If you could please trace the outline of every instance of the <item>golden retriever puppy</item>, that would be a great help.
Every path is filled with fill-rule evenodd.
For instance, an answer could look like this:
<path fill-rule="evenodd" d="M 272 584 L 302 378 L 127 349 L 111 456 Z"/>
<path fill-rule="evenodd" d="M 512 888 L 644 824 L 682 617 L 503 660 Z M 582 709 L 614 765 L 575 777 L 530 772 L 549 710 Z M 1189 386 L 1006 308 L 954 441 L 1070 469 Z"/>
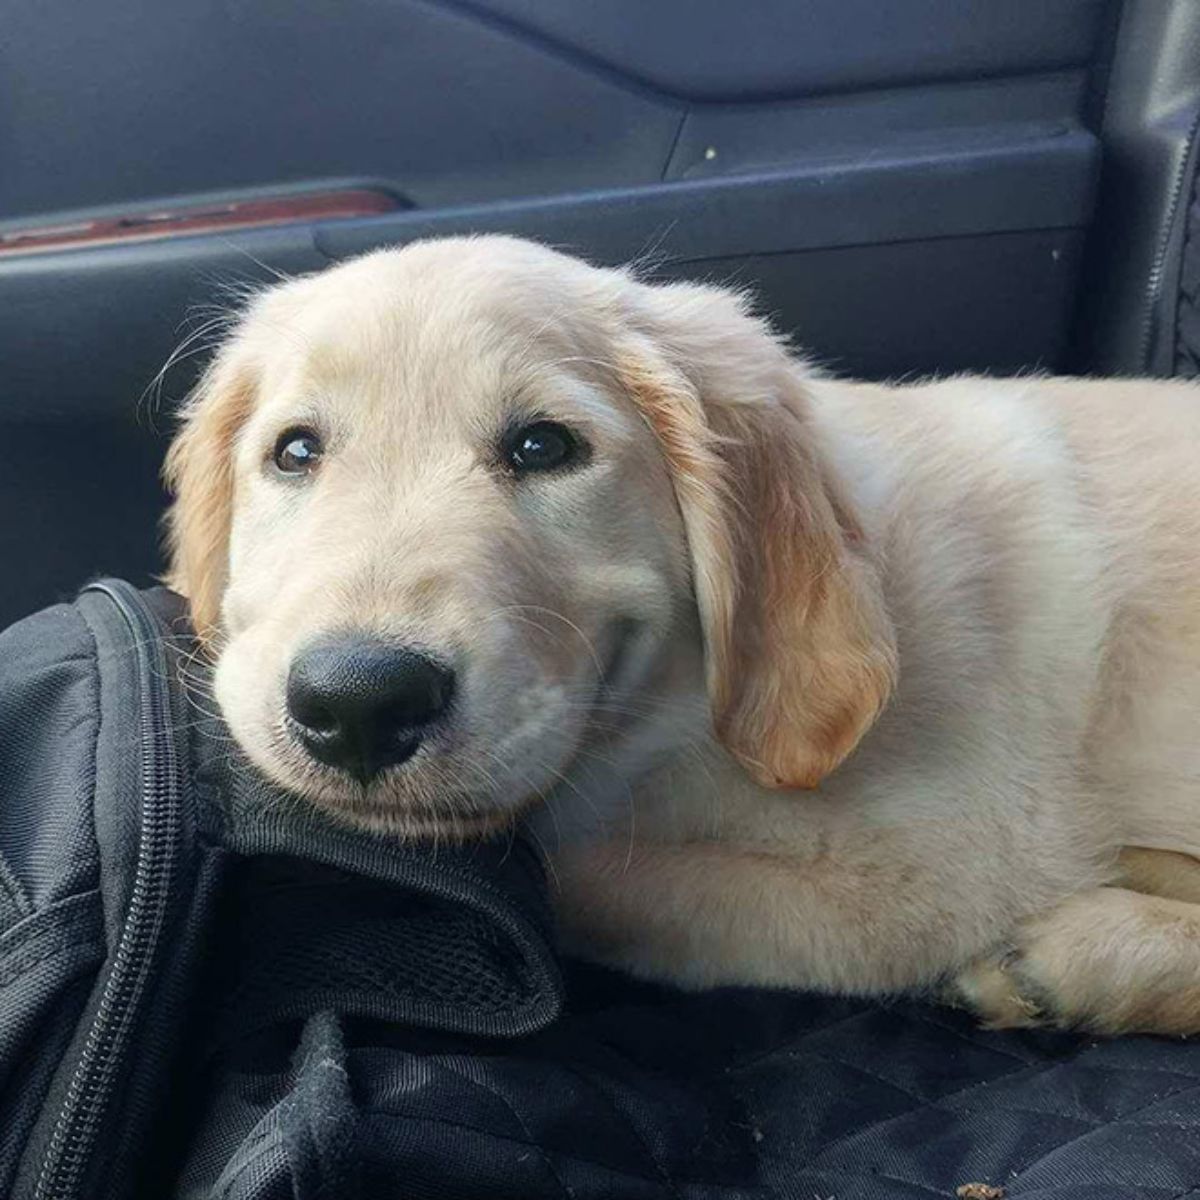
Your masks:
<path fill-rule="evenodd" d="M 1183 383 L 959 378 L 908 387 L 828 379 L 794 357 L 738 295 L 694 285 L 651 286 L 519 240 L 486 237 L 414 243 L 271 288 L 249 305 L 198 385 L 169 458 L 171 575 L 215 657 L 215 696 L 238 744 L 268 777 L 343 819 L 399 836 L 481 836 L 527 817 L 547 847 L 565 940 L 573 949 L 644 976 L 697 986 L 733 983 L 877 993 L 918 990 L 955 998 L 995 1024 L 1057 1023 L 1106 1030 L 1200 1031 L 1200 389 Z"/>

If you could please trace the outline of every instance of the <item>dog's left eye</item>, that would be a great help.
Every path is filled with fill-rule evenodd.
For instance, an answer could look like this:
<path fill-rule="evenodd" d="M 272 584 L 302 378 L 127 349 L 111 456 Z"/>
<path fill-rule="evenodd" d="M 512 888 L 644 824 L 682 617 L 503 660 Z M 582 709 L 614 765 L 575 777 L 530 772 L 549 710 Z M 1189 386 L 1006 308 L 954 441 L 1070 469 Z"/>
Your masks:
<path fill-rule="evenodd" d="M 519 474 L 551 471 L 574 463 L 580 456 L 581 444 L 571 431 L 557 422 L 543 420 L 518 428 L 506 438 L 504 450 L 507 462 L 511 469 Z"/>
<path fill-rule="evenodd" d="M 322 457 L 323 449 L 319 436 L 308 428 L 291 428 L 283 432 L 276 441 L 273 453 L 274 466 L 282 473 L 292 475 L 301 475 L 309 473 L 315 467 Z"/>

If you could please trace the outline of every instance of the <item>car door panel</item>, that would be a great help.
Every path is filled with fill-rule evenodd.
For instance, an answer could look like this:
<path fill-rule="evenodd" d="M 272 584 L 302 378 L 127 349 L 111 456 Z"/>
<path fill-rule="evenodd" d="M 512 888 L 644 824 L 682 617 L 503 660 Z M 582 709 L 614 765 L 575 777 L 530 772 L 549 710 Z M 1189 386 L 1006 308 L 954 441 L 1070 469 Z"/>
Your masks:
<path fill-rule="evenodd" d="M 467 0 L 460 9 L 508 19 L 516 32 L 541 35 L 559 48 L 581 54 L 648 87 L 684 99 L 703 102 L 774 98 L 954 78 L 962 79 L 1088 64 L 1103 25 L 1105 0 L 1009 0 L 911 0 L 891 4 L 873 0 L 807 0 L 803 3 L 732 4 L 725 0 L 610 0 L 600 4 L 555 4 L 537 0 Z M 659 36 L 647 36 L 647 25 L 655 26 Z"/>
<path fill-rule="evenodd" d="M 893 6 L 866 0 L 762 1 L 738 7 L 709 0 L 567 5 L 544 0 L 168 0 L 123 0 L 74 10 L 69 23 L 33 0 L 0 0 L 6 30 L 0 60 L 0 233 L 54 222 L 136 219 L 147 212 L 362 187 L 392 199 L 396 209 L 365 217 L 285 224 L 0 258 L 0 429 L 21 460 L 0 477 L 0 508 L 25 516 L 0 527 L 0 556 L 23 569 L 0 587 L 0 620 L 68 591 L 91 571 L 143 576 L 158 563 L 152 549 L 162 499 L 152 476 L 170 422 L 143 397 L 177 343 L 237 289 L 419 237 L 493 230 L 538 238 L 609 264 L 637 259 L 652 277 L 705 279 L 754 288 L 763 310 L 831 368 L 878 377 L 944 370 L 1064 367 L 1082 245 L 1093 211 L 1100 154 L 1095 98 L 1115 2 L 1060 0 L 998 5 L 989 0 L 917 0 Z M 206 345 L 203 336 L 164 377 L 165 410 L 186 391 Z M 30 496 L 40 496 L 45 521 L 29 514 Z"/>
<path fill-rule="evenodd" d="M 1023 288 L 1035 293 L 1048 279 L 1063 279 L 1066 263 L 1041 249 L 1044 231 L 1080 229 L 1090 208 L 1097 147 L 1087 132 L 1066 130 L 974 146 L 970 154 L 931 151 L 801 165 L 793 169 L 434 211 L 412 209 L 373 217 L 0 260 L 0 306 L 15 318 L 0 327 L 0 353 L 11 389 L 6 414 L 123 410 L 168 357 L 190 305 L 220 291 L 219 284 L 263 276 L 261 262 L 281 271 L 306 271 L 372 248 L 420 238 L 487 231 L 536 237 L 610 264 L 645 255 L 668 277 L 677 261 L 695 267 L 710 260 L 713 278 L 720 280 L 727 260 L 788 255 L 789 270 L 774 286 L 757 280 L 765 308 L 781 300 L 780 286 L 821 295 L 843 315 L 846 335 L 854 334 L 855 282 L 806 279 L 803 252 L 902 243 L 935 245 L 945 239 L 1026 233 L 1033 276 L 1021 275 Z M 918 343 L 892 359 L 859 360 L 849 335 L 841 358 L 849 368 L 875 374 L 938 367 L 938 356 Z M 82 356 L 63 356 L 59 336 L 65 326 Z M 960 292 L 979 288 L 965 258 Z M 922 257 L 911 249 L 907 257 L 919 285 Z M 1000 357 L 1006 365 L 1025 358 L 1017 344 Z M 802 329 L 802 340 L 823 355 L 829 349 Z M 969 363 L 981 369 L 993 364 L 986 355 Z M 110 381 L 102 393 L 96 389 L 97 372 Z M 1022 246 L 1020 235 L 1004 244 Z"/>

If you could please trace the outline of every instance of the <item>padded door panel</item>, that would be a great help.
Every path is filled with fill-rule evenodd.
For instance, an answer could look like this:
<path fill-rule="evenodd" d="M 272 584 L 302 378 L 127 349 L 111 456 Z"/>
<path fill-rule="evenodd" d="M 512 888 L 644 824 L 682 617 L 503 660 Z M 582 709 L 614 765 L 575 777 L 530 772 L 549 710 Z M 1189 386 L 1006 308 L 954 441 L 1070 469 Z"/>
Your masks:
<path fill-rule="evenodd" d="M 154 476 L 167 422 L 139 399 L 194 317 L 229 301 L 230 285 L 313 269 L 376 246 L 436 235 L 493 230 L 538 237 L 609 263 L 649 258 L 663 277 L 709 278 L 757 288 L 763 307 L 823 362 L 864 375 L 1061 365 L 1082 235 L 1090 223 L 1100 146 L 1090 117 L 1098 39 L 1114 4 L 1103 0 L 907 0 L 903 5 L 860 1 L 607 0 L 603 5 L 524 0 L 124 0 L 63 10 L 31 0 L 0 0 L 0 228 L 130 213 L 172 199 L 185 205 L 362 184 L 399 196 L 405 209 L 377 217 L 0 258 L 0 433 L 9 451 L 0 486 L 0 561 L 17 565 L 0 582 L 0 622 L 70 591 L 91 572 L 108 571 L 143 578 L 159 565 L 154 550 L 161 498 Z M 167 406 L 185 392 L 200 358 L 187 356 L 164 380 Z"/>
<path fill-rule="evenodd" d="M 671 277 L 739 285 L 751 280 L 763 310 L 783 329 L 803 331 L 798 347 L 832 371 L 879 378 L 981 370 L 1003 375 L 1032 367 L 1054 368 L 1064 357 L 1083 236 L 1079 230 L 1050 230 L 818 250 L 801 253 L 671 263 L 663 273 Z"/>
<path fill-rule="evenodd" d="M 0 262 L 0 364 L 0 423 L 103 419 L 144 413 L 144 400 L 173 350 L 214 311 L 235 307 L 240 290 L 270 280 L 275 272 L 298 273 L 320 269 L 328 260 L 314 248 L 311 228 L 303 226 L 16 257 Z M 192 345 L 168 382 L 175 387 L 192 377 L 186 371 L 209 342 Z"/>
<path fill-rule="evenodd" d="M 926 92 L 932 80 L 1023 80 L 1031 75 L 1087 65 L 1104 5 L 1101 0 L 915 0 L 895 5 L 859 0 L 733 5 L 715 0 L 624 0 L 617 4 L 562 4 L 548 0 L 490 0 L 512 20 L 480 7 L 416 0 L 194 0 L 117 0 L 75 7 L 68 21 L 37 0 L 4 0 L 0 63 L 0 221 L 201 192 L 268 187 L 305 180 L 373 180 L 423 207 L 657 182 L 667 172 L 673 146 L 686 127 L 702 127 L 712 107 L 687 103 L 687 96 L 760 103 L 905 84 L 896 104 L 926 103 L 929 131 L 958 126 L 953 92 Z M 1007 105 L 1024 102 L 1016 90 L 994 96 L 989 119 L 1011 120 Z M 770 124 L 774 114 L 749 107 L 745 120 Z M 612 61 L 585 52 L 595 42 Z M 642 60 L 659 66 L 641 79 Z"/>
<path fill-rule="evenodd" d="M 675 106 L 505 31 L 421 0 L 193 0 L 116 0 L 72 6 L 69 20 L 38 0 L 3 0 L 4 36 L 0 43 L 0 219 L 202 192 L 319 179 L 373 179 L 422 206 L 633 183 L 659 178 L 679 125 Z"/>
<path fill-rule="evenodd" d="M 732 259 L 787 263 L 768 272 L 742 269 L 739 282 L 760 286 L 765 304 L 789 315 L 800 311 L 779 294 L 790 273 L 792 294 L 813 292 L 803 252 L 857 245 L 891 263 L 885 248 L 895 244 L 930 245 L 928 265 L 920 253 L 905 253 L 920 314 L 930 305 L 929 319 L 909 337 L 862 356 L 850 352 L 860 327 L 853 287 L 839 306 L 841 331 L 828 323 L 784 325 L 818 355 L 836 354 L 844 369 L 877 376 L 935 367 L 944 346 L 932 310 L 940 298 L 931 290 L 943 274 L 941 240 L 1080 228 L 1090 210 L 1097 146 L 1088 134 L 1021 130 L 1009 140 L 973 146 L 970 153 L 924 151 L 885 159 L 824 162 L 774 171 L 482 206 L 400 213 L 304 226 L 0 259 L 0 307 L 10 318 L 0 324 L 1 420 L 86 419 L 129 412 L 182 335 L 184 318 L 196 304 L 228 303 L 227 285 L 270 277 L 259 263 L 287 272 L 313 270 L 354 253 L 429 236 L 497 231 L 538 238 L 609 264 L 648 254 L 661 265 L 710 262 L 718 278 Z M 994 358 L 985 337 L 971 337 L 952 355 L 954 368 L 997 369 L 1021 364 L 1057 365 L 1045 355 L 1063 331 L 1028 325 L 1023 344 L 1019 328 Z M 1023 292 L 1038 312 L 1043 289 L 1061 287 L 1062 264 L 1036 253 L 1009 261 L 1014 273 L 1003 288 Z M 986 327 L 998 292 L 992 270 L 965 256 L 954 286 Z M 168 394 L 178 394 L 190 376 L 185 368 L 168 375 Z M 836 351 L 826 338 L 838 331 Z"/>
<path fill-rule="evenodd" d="M 601 3 L 548 3 L 544 0 L 468 0 L 461 7 L 507 17 L 518 30 L 540 32 L 559 47 L 587 54 L 595 61 L 655 89 L 690 100 L 719 101 L 774 98 L 952 78 L 963 79 L 1046 70 L 1089 62 L 1106 7 L 1105 0 L 783 0 L 734 4 L 728 0 L 605 0 Z"/>

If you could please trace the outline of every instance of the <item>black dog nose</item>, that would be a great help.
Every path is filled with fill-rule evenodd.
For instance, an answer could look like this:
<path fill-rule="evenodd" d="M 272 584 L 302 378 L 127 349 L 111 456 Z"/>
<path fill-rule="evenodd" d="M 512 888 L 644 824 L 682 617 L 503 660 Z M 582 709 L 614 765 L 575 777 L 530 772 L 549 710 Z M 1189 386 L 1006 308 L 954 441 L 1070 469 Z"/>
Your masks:
<path fill-rule="evenodd" d="M 300 740 L 315 759 L 347 771 L 365 783 L 385 767 L 404 762 L 418 749 L 425 727 L 448 708 L 454 688 L 454 673 L 420 652 L 361 636 L 325 638 L 306 646 L 294 659 L 287 679 L 286 704 Z"/>

